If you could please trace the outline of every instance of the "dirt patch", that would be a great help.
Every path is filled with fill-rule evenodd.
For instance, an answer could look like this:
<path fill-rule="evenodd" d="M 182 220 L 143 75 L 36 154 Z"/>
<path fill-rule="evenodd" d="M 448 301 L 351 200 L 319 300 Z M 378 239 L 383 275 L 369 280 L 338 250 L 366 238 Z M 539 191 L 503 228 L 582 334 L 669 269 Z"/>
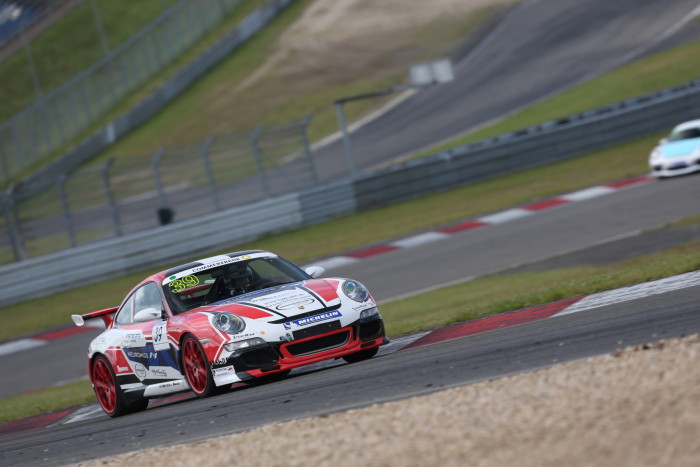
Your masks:
<path fill-rule="evenodd" d="M 570 363 L 543 370 L 452 389 L 433 394 L 327 416 L 265 426 L 251 431 L 173 447 L 151 449 L 92 462 L 80 465 L 158 466 L 164 458 L 179 460 L 184 465 L 195 465 L 205 458 L 207 465 L 286 466 L 324 465 L 353 466 L 363 463 L 374 466 L 471 465 L 475 466 L 646 465 L 695 466 L 700 455 L 700 336 L 694 336 L 621 350 L 609 355 Z M 230 446 L 246 446 L 233 454 Z M 269 449 L 272 439 L 275 449 Z M 303 456 L 298 449 L 302 444 Z"/>
<path fill-rule="evenodd" d="M 260 102 L 272 103 L 277 99 L 289 99 L 290 95 L 302 95 L 359 81 L 371 81 L 381 77 L 407 74 L 409 65 L 441 56 L 453 51 L 486 12 L 511 4 L 514 0 L 433 0 L 429 1 L 405 0 L 317 0 L 306 9 L 298 20 L 283 33 L 263 65 L 239 83 L 219 91 L 208 111 L 225 116 L 234 100 L 245 94 L 255 95 Z M 286 93 L 270 92 L 282 88 Z"/>

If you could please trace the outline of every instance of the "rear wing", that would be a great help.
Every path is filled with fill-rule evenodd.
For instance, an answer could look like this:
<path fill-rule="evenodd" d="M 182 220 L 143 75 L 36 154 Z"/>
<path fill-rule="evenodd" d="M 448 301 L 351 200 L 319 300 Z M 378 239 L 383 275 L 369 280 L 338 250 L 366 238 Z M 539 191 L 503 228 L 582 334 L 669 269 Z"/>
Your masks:
<path fill-rule="evenodd" d="M 71 315 L 71 317 L 76 326 L 80 327 L 84 325 L 86 320 L 97 318 L 99 317 L 102 318 L 106 328 L 110 328 L 113 322 L 113 318 L 111 314 L 117 311 L 120 307 L 111 307 L 79 315 L 77 314 Z"/>

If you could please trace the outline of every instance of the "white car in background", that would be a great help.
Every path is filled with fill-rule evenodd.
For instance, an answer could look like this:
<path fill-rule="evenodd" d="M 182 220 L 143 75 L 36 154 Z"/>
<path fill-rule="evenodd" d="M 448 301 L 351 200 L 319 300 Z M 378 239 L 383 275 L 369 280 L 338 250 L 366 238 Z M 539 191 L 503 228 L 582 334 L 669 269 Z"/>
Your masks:
<path fill-rule="evenodd" d="M 650 153 L 649 162 L 652 173 L 655 177 L 661 178 L 687 174 L 700 170 L 700 119 L 682 123 L 674 128 L 669 136 L 661 140 L 658 146 Z"/>

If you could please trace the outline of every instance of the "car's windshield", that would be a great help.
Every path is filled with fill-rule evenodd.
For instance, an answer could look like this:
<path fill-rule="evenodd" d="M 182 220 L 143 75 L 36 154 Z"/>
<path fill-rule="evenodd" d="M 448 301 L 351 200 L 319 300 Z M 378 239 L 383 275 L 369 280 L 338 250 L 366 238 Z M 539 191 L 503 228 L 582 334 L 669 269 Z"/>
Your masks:
<path fill-rule="evenodd" d="M 234 297 L 251 292 L 288 283 L 306 280 L 311 278 L 308 274 L 292 264 L 278 257 L 260 257 L 242 256 L 234 258 L 193 267 L 170 276 L 163 281 L 163 290 L 172 310 L 176 314 L 200 306 Z"/>
<path fill-rule="evenodd" d="M 700 138 L 700 126 L 695 128 L 688 128 L 679 131 L 675 131 L 669 136 L 668 141 L 670 142 L 684 140 L 689 139 Z"/>

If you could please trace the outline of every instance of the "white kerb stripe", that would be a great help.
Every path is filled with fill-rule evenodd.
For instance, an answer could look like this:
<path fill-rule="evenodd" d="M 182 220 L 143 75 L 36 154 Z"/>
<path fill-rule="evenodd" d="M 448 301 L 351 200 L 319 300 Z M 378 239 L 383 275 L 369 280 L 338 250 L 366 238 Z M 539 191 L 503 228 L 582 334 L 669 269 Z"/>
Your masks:
<path fill-rule="evenodd" d="M 700 270 L 688 273 L 618 289 L 591 295 L 574 304 L 570 307 L 554 315 L 559 316 L 570 314 L 590 309 L 597 308 L 655 295 L 700 285 Z"/>
<path fill-rule="evenodd" d="M 422 245 L 428 243 L 441 240 L 451 235 L 439 232 L 428 232 L 425 233 L 406 238 L 390 243 L 390 245 L 395 246 L 401 248 L 410 248 Z"/>
<path fill-rule="evenodd" d="M 590 188 L 571 193 L 561 196 L 562 199 L 573 202 L 586 200 L 594 198 L 608 194 L 617 190 L 612 188 L 603 186 L 598 186 Z"/>
<path fill-rule="evenodd" d="M 311 266 L 320 266 L 327 270 L 355 263 L 359 261 L 359 259 L 345 256 L 338 256 L 315 262 L 304 267 L 305 268 Z"/>
<path fill-rule="evenodd" d="M 48 344 L 48 341 L 33 339 L 21 339 L 16 341 L 11 342 L 0 345 L 0 356 L 8 355 L 14 353 L 21 351 L 26 350 Z"/>
<path fill-rule="evenodd" d="M 495 214 L 483 217 L 477 220 L 489 224 L 499 224 L 503 223 L 520 218 L 533 214 L 534 212 L 518 208 L 514 208 Z"/>

